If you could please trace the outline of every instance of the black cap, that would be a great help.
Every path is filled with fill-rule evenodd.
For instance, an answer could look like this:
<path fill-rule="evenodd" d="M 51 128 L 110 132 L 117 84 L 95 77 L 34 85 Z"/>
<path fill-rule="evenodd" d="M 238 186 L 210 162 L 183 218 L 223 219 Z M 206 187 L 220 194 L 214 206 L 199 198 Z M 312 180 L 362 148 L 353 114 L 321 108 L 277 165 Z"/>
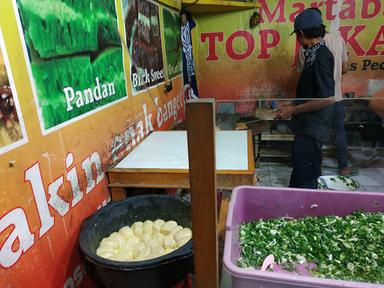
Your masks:
<path fill-rule="evenodd" d="M 321 14 L 315 9 L 309 8 L 302 12 L 295 18 L 294 25 L 294 30 L 291 34 L 291 35 L 296 32 L 299 31 L 306 29 L 318 27 L 323 23 Z"/>

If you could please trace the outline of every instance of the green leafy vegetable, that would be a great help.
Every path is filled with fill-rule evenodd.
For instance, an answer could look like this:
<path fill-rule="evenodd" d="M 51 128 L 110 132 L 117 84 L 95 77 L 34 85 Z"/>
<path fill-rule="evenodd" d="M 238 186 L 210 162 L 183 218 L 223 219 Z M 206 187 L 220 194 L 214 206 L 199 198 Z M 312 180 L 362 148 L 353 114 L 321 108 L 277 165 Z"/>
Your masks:
<path fill-rule="evenodd" d="M 294 271 L 296 264 L 313 263 L 317 266 L 310 271 L 314 276 L 339 279 L 378 283 L 384 283 L 384 213 L 353 212 L 353 214 L 343 217 L 334 216 L 318 217 L 308 217 L 300 219 L 288 220 L 284 218 L 273 219 L 265 221 L 255 221 L 240 225 L 241 257 L 238 262 L 239 267 L 260 267 L 266 257 L 270 254 L 274 255 L 277 263 L 287 270 Z"/>

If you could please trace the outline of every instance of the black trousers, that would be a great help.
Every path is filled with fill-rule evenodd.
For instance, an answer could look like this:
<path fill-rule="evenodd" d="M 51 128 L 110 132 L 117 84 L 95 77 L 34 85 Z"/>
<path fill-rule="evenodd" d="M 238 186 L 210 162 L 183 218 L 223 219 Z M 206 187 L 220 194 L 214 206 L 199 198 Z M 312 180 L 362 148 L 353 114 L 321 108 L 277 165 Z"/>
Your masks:
<path fill-rule="evenodd" d="M 317 180 L 320 175 L 321 177 L 322 149 L 322 143 L 312 137 L 305 135 L 295 135 L 292 152 L 293 166 L 289 187 L 302 188 L 317 189 Z"/>

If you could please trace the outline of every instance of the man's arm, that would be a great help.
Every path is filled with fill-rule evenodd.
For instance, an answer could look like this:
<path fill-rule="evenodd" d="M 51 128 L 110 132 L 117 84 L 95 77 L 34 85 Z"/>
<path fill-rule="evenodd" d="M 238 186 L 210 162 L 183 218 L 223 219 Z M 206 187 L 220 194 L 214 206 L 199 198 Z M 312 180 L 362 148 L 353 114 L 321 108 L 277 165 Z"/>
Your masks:
<path fill-rule="evenodd" d="M 286 106 L 287 107 L 282 106 L 275 114 L 274 117 L 280 119 L 286 119 L 290 118 L 293 114 L 312 112 L 321 109 L 334 103 L 335 84 L 333 76 L 334 64 L 333 56 L 329 52 L 328 54 L 324 53 L 318 55 L 317 62 L 314 67 L 314 80 L 313 87 L 315 92 L 312 98 L 316 98 L 316 100 L 310 100 L 304 103 L 296 105 Z"/>
<path fill-rule="evenodd" d="M 274 115 L 274 118 L 279 119 L 287 119 L 296 114 L 310 112 L 318 110 L 333 104 L 335 99 L 334 96 L 330 96 L 332 97 L 323 98 L 318 100 L 311 100 L 301 104 L 297 105 L 292 105 L 282 106 L 278 108 Z"/>

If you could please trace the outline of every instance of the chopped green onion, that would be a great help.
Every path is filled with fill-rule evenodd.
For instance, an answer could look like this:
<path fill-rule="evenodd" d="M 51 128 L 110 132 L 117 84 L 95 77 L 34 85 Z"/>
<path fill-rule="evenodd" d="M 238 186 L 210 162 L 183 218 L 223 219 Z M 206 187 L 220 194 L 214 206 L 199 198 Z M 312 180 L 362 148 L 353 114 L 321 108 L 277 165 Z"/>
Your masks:
<path fill-rule="evenodd" d="M 309 271 L 313 276 L 338 279 L 368 282 L 384 284 L 384 213 L 353 212 L 353 214 L 343 217 L 334 216 L 316 217 L 308 217 L 300 219 L 280 218 L 261 221 L 254 221 L 241 225 L 240 230 L 241 257 L 238 261 L 239 267 L 261 267 L 264 260 L 269 254 L 273 254 L 277 263 L 284 269 L 295 271 L 298 264 L 313 263 L 317 266 Z"/>

